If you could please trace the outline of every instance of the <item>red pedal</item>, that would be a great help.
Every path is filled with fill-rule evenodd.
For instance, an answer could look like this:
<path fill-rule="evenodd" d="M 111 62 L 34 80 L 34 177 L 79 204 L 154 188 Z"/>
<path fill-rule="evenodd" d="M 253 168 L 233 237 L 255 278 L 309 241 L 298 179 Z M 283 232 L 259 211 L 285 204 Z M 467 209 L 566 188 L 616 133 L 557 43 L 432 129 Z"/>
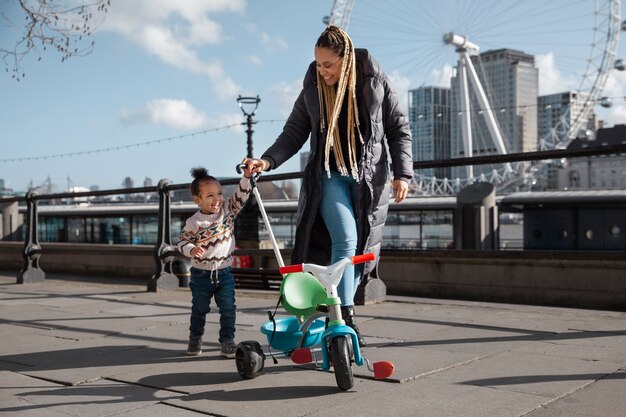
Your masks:
<path fill-rule="evenodd" d="M 313 356 L 311 350 L 308 348 L 301 348 L 294 350 L 291 354 L 291 361 L 297 364 L 304 364 L 308 363 L 313 362 Z"/>
<path fill-rule="evenodd" d="M 395 366 L 391 362 L 387 361 L 381 361 L 379 362 L 375 362 L 373 365 L 375 379 L 384 379 L 389 377 L 394 374 L 395 370 Z"/>

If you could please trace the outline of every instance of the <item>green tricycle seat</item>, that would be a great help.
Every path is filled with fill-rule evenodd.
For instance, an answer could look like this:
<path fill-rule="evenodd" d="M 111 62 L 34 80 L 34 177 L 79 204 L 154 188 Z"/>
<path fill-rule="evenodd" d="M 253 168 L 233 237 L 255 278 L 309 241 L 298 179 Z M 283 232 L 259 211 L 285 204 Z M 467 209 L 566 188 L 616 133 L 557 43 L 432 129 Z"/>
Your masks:
<path fill-rule="evenodd" d="M 320 304 L 326 304 L 327 296 L 325 289 L 322 285 L 312 274 L 304 272 L 287 274 L 283 279 L 280 289 L 281 299 L 281 303 L 283 307 L 287 312 L 296 316 L 305 318 L 316 312 L 315 307 Z"/>

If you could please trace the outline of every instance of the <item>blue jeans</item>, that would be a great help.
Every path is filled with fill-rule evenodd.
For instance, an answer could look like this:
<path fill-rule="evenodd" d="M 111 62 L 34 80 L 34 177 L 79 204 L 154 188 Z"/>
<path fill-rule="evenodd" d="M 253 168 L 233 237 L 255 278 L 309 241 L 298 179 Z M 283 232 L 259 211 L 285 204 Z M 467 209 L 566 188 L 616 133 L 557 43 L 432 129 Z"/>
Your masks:
<path fill-rule="evenodd" d="M 192 295 L 192 305 L 190 321 L 190 336 L 198 337 L 204 335 L 206 320 L 206 316 L 211 310 L 211 299 L 215 297 L 215 302 L 219 310 L 220 319 L 219 342 L 234 341 L 235 335 L 236 308 L 235 301 L 235 284 L 231 267 L 215 271 L 208 271 L 192 267 L 190 270 L 190 281 L 189 285 Z"/>
<path fill-rule="evenodd" d="M 320 205 L 320 212 L 328 230 L 332 241 L 331 264 L 343 258 L 355 256 L 357 247 L 357 227 L 354 212 L 353 203 L 355 199 L 356 187 L 356 180 L 348 176 L 342 176 L 338 173 L 332 171 L 329 179 L 326 174 L 322 172 L 322 193 Z M 345 268 L 337 290 L 343 306 L 354 304 L 354 296 L 360 280 L 360 268 L 350 264 Z"/>

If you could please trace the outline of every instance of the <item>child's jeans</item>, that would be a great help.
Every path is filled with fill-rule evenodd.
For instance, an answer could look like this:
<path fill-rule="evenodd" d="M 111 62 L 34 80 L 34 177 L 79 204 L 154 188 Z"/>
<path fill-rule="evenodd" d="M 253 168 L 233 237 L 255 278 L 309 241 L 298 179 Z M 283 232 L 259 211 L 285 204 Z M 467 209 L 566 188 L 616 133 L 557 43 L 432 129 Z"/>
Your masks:
<path fill-rule="evenodd" d="M 190 270 L 190 281 L 189 285 L 192 295 L 192 305 L 190 321 L 190 336 L 198 337 L 203 335 L 205 330 L 206 316 L 211 310 L 210 302 L 213 297 L 218 308 L 219 308 L 220 320 L 219 342 L 234 341 L 235 335 L 236 308 L 235 301 L 235 284 L 231 267 L 226 268 L 214 271 L 208 271 L 192 267 Z"/>

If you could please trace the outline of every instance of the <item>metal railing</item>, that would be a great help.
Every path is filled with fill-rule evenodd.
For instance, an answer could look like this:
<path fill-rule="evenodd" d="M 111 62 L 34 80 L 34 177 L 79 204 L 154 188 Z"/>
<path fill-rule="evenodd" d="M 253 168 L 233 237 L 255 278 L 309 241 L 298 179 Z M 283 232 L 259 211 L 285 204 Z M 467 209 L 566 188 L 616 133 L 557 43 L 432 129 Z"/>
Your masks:
<path fill-rule="evenodd" d="M 74 199 L 82 197 L 90 197 L 147 193 L 159 193 L 158 236 L 153 251 L 155 263 L 155 272 L 148 282 L 147 290 L 153 292 L 163 289 L 170 289 L 179 285 L 179 280 L 172 272 L 172 262 L 178 251 L 171 241 L 170 226 L 171 215 L 170 204 L 170 192 L 178 190 L 185 190 L 189 188 L 189 183 L 181 184 L 172 184 L 168 179 L 163 179 L 154 187 L 144 187 L 80 192 L 69 192 L 49 194 L 39 194 L 30 190 L 24 197 L 0 198 L 0 205 L 15 202 L 25 202 L 27 207 L 26 226 L 26 236 L 22 253 L 24 264 L 17 277 L 17 283 L 26 283 L 37 282 L 45 279 L 45 273 L 38 264 L 43 253 L 37 236 L 38 224 L 37 206 L 39 201 L 50 200 Z M 443 160 L 415 162 L 412 167 L 417 170 L 431 168 L 503 163 L 592 156 L 626 153 L 626 144 L 588 148 L 555 150 L 501 155 L 494 155 L 458 158 Z M 265 175 L 260 178 L 260 182 L 278 181 L 302 178 L 303 172 L 294 172 L 285 174 Z M 234 185 L 239 182 L 239 178 L 219 179 L 223 185 Z"/>

